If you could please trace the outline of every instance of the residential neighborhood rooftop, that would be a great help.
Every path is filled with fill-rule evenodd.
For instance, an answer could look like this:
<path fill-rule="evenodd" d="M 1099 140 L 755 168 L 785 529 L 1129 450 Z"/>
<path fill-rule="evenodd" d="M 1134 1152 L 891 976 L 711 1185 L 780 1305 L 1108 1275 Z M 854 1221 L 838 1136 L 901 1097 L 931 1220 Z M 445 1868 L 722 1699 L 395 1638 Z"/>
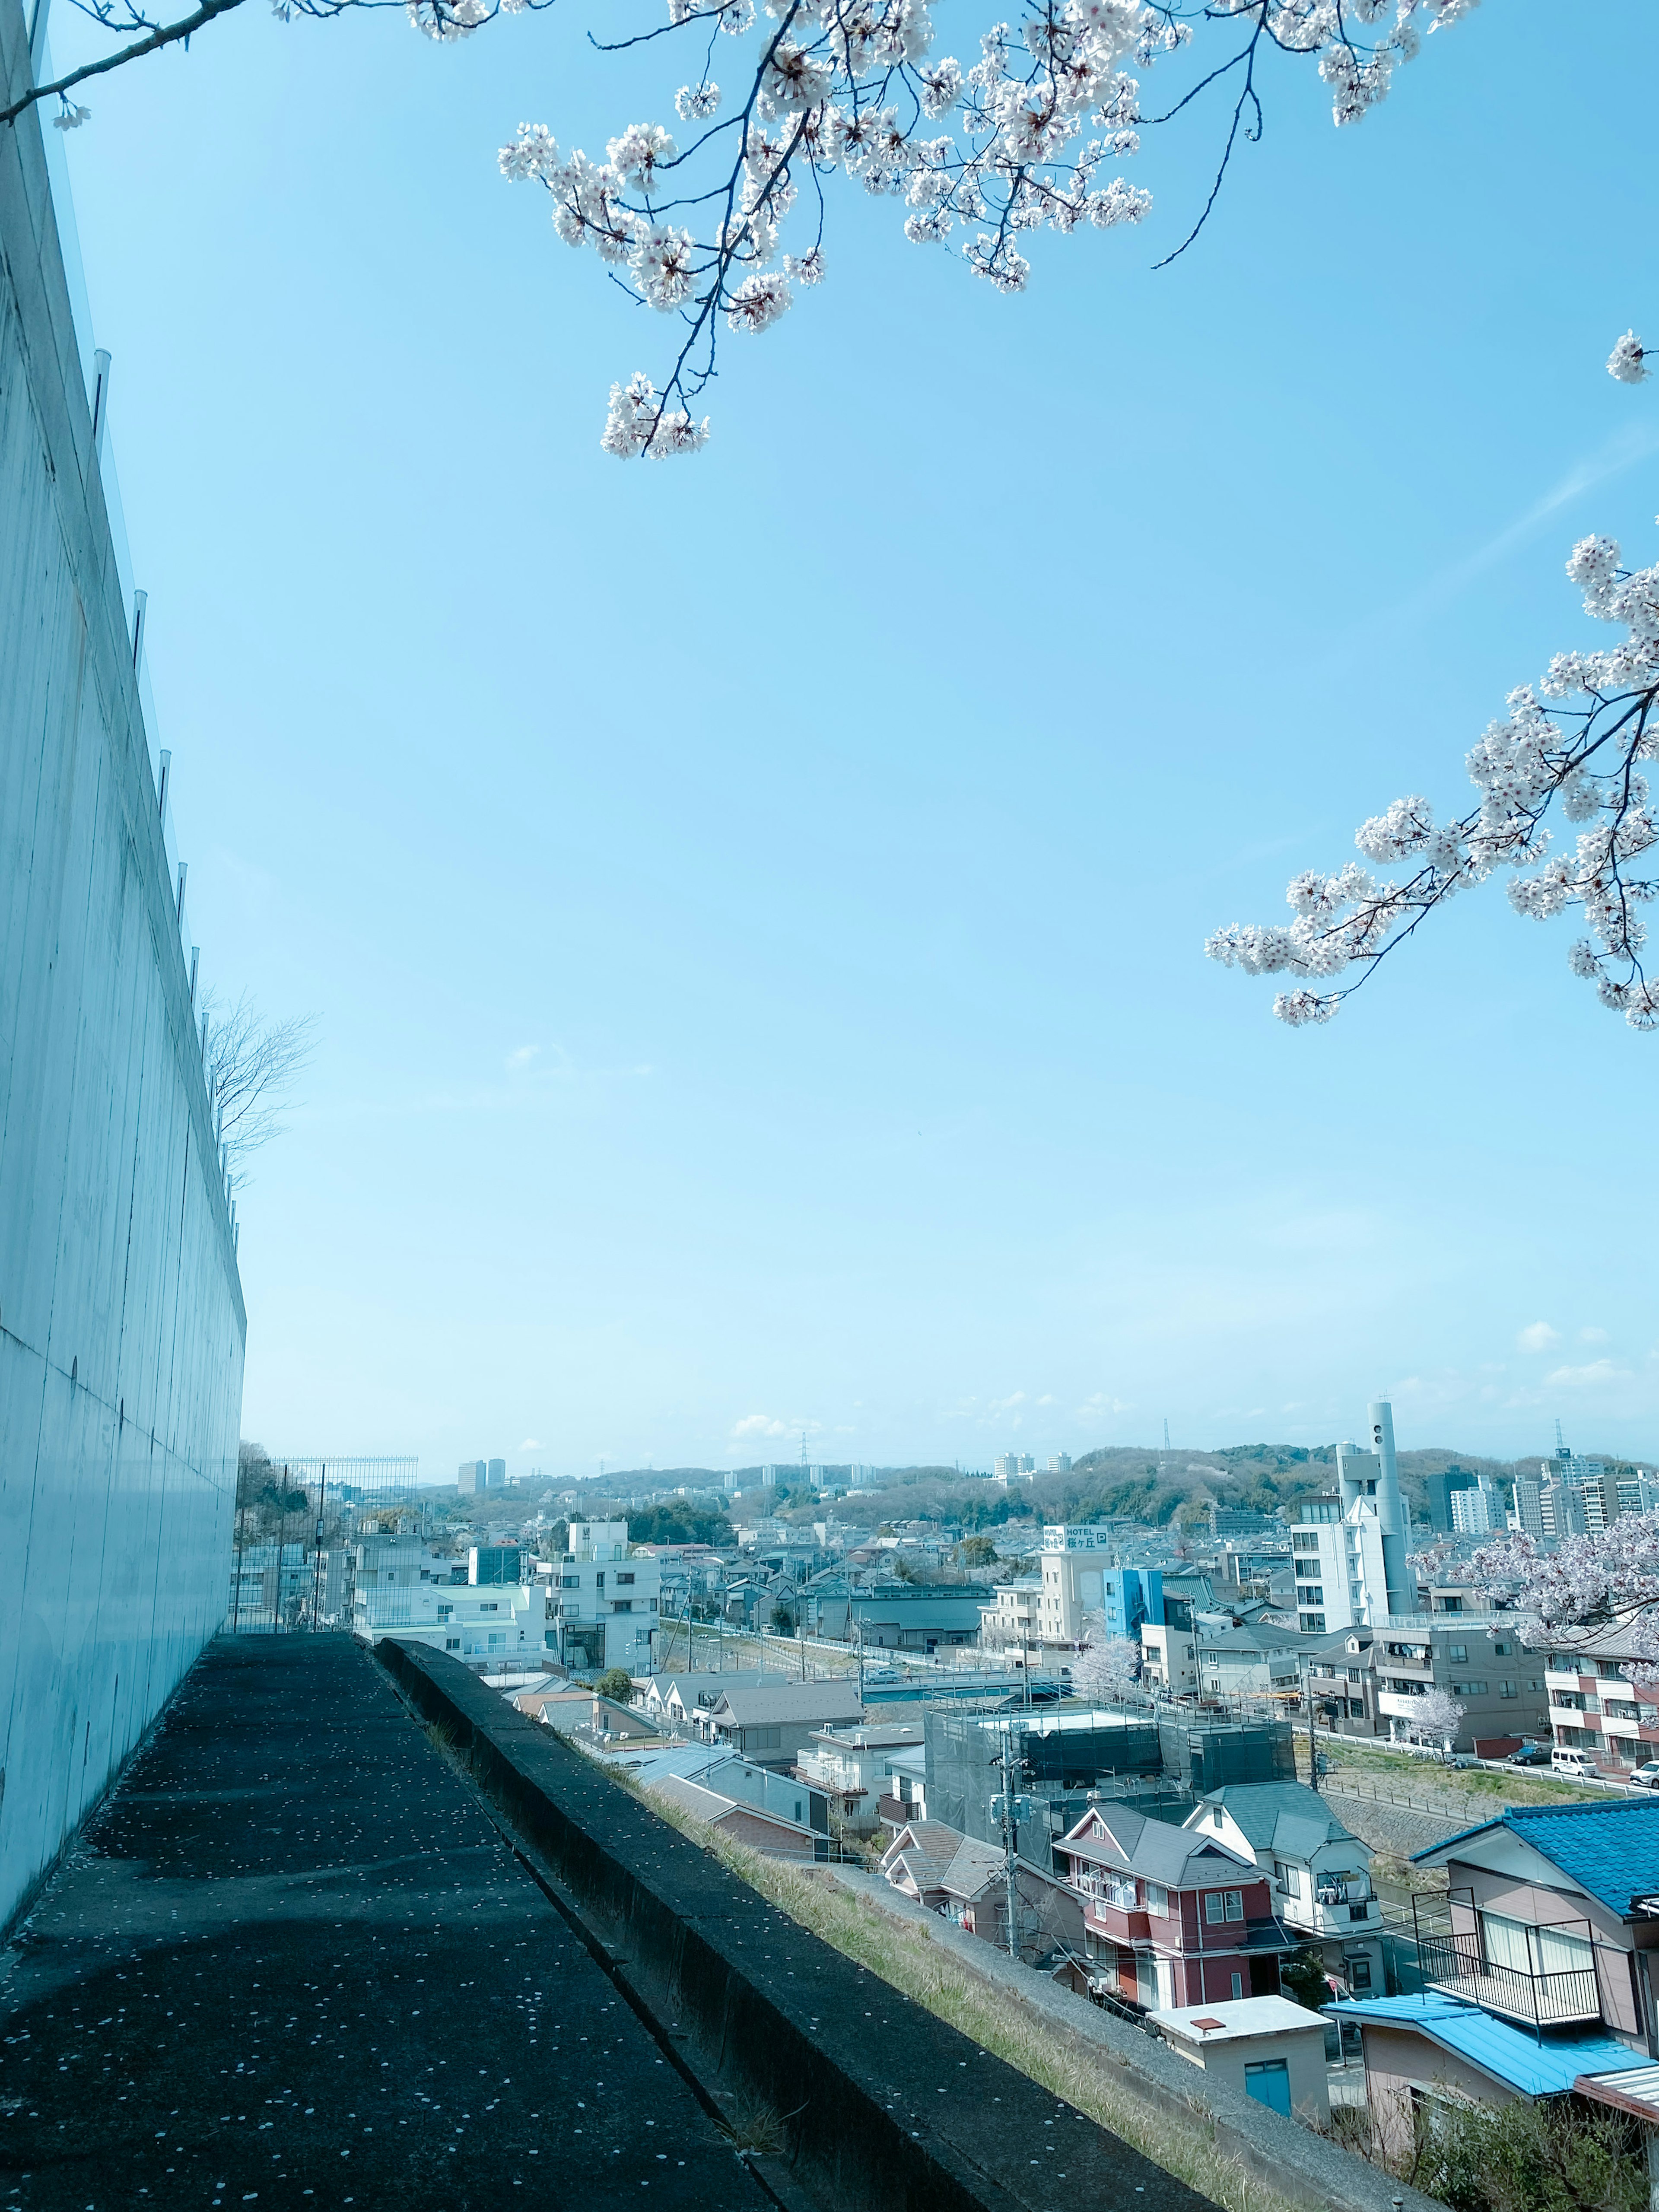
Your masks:
<path fill-rule="evenodd" d="M 1324 2016 L 1278 1994 L 1157 2010 L 1148 2014 L 1148 2023 L 1186 2039 L 1207 2044 L 1302 2030 L 1324 2029 Z"/>
<path fill-rule="evenodd" d="M 1512 1806 L 1492 1820 L 1458 1832 L 1435 1847 L 1413 1855 L 1413 1863 L 1443 1863 L 1472 1838 L 1504 1828 L 1531 1846 L 1610 1910 L 1627 1917 L 1634 1897 L 1659 1893 L 1659 1802 L 1644 1796 L 1598 1803 L 1574 1803 L 1552 1807 Z"/>
<path fill-rule="evenodd" d="M 1347 1839 L 1350 1832 L 1319 1794 L 1305 1784 L 1285 1781 L 1224 1785 L 1206 1794 L 1188 1822 L 1194 1829 L 1202 1823 L 1206 1808 L 1221 1808 L 1257 1850 L 1267 1849 L 1295 1857 L 1308 1858 L 1326 1843 Z"/>
<path fill-rule="evenodd" d="M 1096 1819 L 1106 1832 L 1104 1838 L 1091 1838 L 1075 1830 L 1057 1846 L 1067 1853 L 1109 1865 L 1122 1865 L 1139 1875 L 1173 1887 L 1188 1887 L 1209 1878 L 1221 1879 L 1243 1868 L 1255 1875 L 1255 1864 L 1218 1839 L 1158 1820 L 1127 1808 L 1102 1805 L 1091 1808 L 1079 1828 Z"/>
<path fill-rule="evenodd" d="M 1580 2075 L 1628 2070 L 1633 2055 L 1629 2045 L 1603 2034 L 1547 2040 L 1516 2027 L 1477 2006 L 1434 1990 L 1412 1996 L 1338 2001 L 1324 2008 L 1331 2017 L 1377 2026 L 1394 2025 L 1419 2033 L 1522 2095 L 1535 2096 L 1565 2093 Z"/>

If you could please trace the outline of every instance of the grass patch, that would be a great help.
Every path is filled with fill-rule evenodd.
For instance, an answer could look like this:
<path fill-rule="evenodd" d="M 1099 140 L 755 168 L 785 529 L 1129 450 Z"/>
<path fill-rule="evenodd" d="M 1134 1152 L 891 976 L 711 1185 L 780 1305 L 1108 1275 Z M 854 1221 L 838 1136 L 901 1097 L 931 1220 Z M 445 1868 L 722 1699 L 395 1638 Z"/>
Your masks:
<path fill-rule="evenodd" d="M 957 1960 L 928 1929 L 884 1912 L 823 1874 L 767 1857 L 716 1832 L 683 1808 L 615 1772 L 611 1778 L 633 1790 L 654 1812 L 801 1925 L 1030 2078 L 1117 2136 L 1158 2166 L 1231 2212 L 1297 2212 L 1292 2203 L 1245 2172 L 1216 2142 L 1213 2121 L 1196 2091 L 1188 2122 L 1133 2091 L 1124 2063 L 1108 2052 L 1078 2051 L 1057 2043 L 1044 2026 Z"/>
<path fill-rule="evenodd" d="M 1607 1791 L 1587 1790 L 1523 1768 L 1498 1774 L 1482 1768 L 1449 1769 L 1426 1759 L 1339 1738 L 1335 1742 L 1321 1738 L 1318 1749 L 1330 1763 L 1329 1780 L 1339 1786 L 1344 1779 L 1367 1782 L 1429 1802 L 1474 1800 L 1479 1804 L 1543 1804 L 1569 1802 L 1607 1802 Z"/>

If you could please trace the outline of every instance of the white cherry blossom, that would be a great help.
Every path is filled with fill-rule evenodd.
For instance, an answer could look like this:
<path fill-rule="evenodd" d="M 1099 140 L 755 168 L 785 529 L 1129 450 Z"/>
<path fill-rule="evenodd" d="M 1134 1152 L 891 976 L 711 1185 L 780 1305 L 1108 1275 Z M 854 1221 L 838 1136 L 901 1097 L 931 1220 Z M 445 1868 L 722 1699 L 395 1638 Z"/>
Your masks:
<path fill-rule="evenodd" d="M 1517 687 L 1465 757 L 1479 799 L 1473 810 L 1443 823 L 1424 796 L 1401 798 L 1359 828 L 1355 841 L 1364 858 L 1383 867 L 1403 864 L 1406 873 L 1378 878 L 1352 862 L 1332 875 L 1304 871 L 1288 887 L 1291 921 L 1279 925 L 1236 924 L 1214 933 L 1206 946 L 1210 957 L 1251 975 L 1285 974 L 1297 981 L 1274 1000 L 1274 1014 L 1294 1026 L 1322 1022 L 1439 905 L 1503 867 L 1513 872 L 1507 895 L 1516 913 L 1542 921 L 1579 908 L 1589 931 L 1568 949 L 1570 972 L 1593 984 L 1602 1004 L 1641 1030 L 1659 1030 L 1659 978 L 1649 979 L 1643 955 L 1648 931 L 1640 910 L 1659 895 L 1659 818 L 1644 765 L 1659 756 L 1659 564 L 1632 569 L 1615 539 L 1594 534 L 1572 547 L 1565 568 L 1589 617 L 1621 629 L 1623 636 L 1599 652 L 1572 649 L 1554 655 L 1536 685 Z M 1644 376 L 1640 343 L 1627 332 L 1608 367 L 1627 382 Z M 1555 851 L 1544 819 L 1553 808 L 1580 834 Z M 1361 975 L 1334 990 L 1312 988 L 1358 968 Z"/>

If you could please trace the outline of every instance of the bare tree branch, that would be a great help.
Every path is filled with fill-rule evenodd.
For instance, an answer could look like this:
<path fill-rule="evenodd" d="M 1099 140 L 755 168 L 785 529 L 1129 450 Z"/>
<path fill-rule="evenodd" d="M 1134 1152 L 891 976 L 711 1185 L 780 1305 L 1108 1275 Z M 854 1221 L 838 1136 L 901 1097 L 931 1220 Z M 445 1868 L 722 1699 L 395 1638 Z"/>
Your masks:
<path fill-rule="evenodd" d="M 319 1018 L 313 1013 L 276 1021 L 264 1019 L 246 992 L 230 1003 L 208 990 L 200 1001 L 206 1034 L 205 1060 L 233 1189 L 243 1187 L 249 1179 L 241 1164 L 251 1153 L 285 1131 L 281 1114 L 313 1053 Z"/>
<path fill-rule="evenodd" d="M 158 27 L 148 36 L 110 55 L 88 64 L 49 83 L 32 87 L 9 106 L 0 110 L 0 124 L 13 125 L 18 116 L 41 100 L 66 94 L 70 88 L 97 75 L 116 69 L 132 60 L 188 38 L 211 21 L 242 4 L 242 0 L 204 0 L 191 15 L 173 25 Z"/>

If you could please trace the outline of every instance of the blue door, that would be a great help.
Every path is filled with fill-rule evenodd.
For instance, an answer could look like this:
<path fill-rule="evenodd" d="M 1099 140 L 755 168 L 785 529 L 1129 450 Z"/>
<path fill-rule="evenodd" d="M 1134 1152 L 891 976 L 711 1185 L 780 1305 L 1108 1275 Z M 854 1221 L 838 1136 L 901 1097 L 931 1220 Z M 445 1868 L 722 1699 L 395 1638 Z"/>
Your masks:
<path fill-rule="evenodd" d="M 1247 2064 L 1245 2069 L 1245 2087 L 1248 2096 L 1288 2117 L 1291 2116 L 1287 2063 L 1282 2059 Z"/>

